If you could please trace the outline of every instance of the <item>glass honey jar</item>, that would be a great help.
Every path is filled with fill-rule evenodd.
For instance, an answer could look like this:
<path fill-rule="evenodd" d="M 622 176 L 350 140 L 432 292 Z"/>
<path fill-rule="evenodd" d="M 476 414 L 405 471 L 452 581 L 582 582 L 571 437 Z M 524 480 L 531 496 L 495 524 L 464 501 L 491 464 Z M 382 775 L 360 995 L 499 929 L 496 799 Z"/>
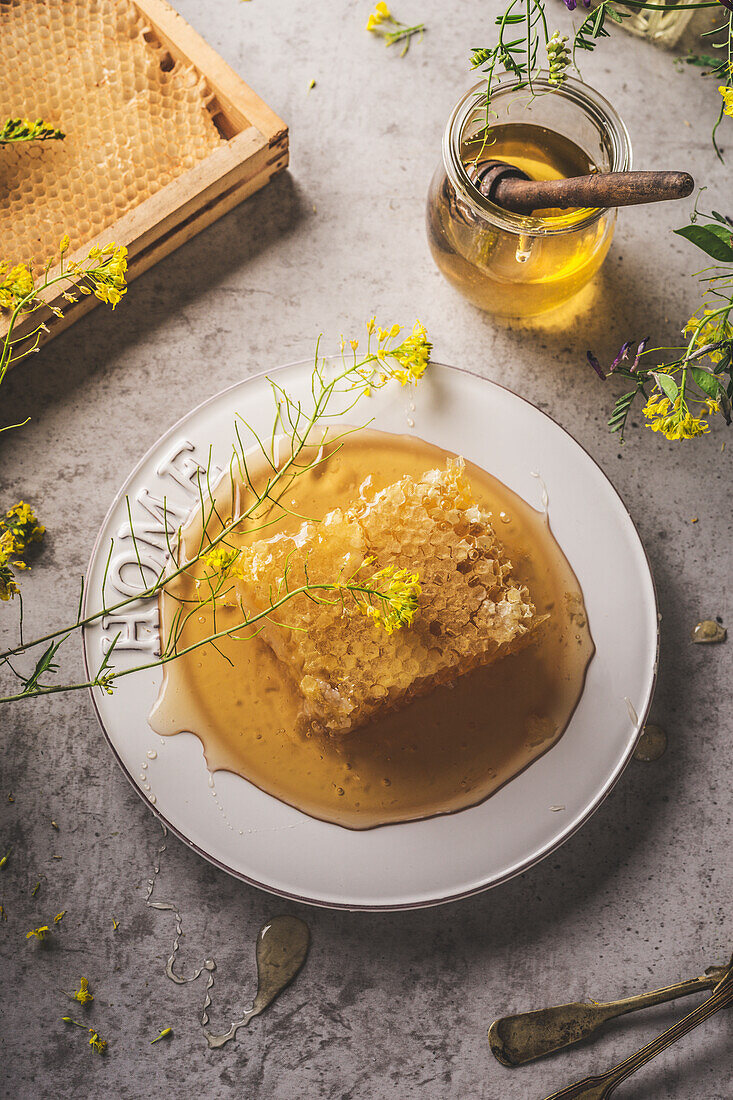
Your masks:
<path fill-rule="evenodd" d="M 495 82 L 487 125 L 485 84 L 478 84 L 459 101 L 449 120 L 443 140 L 442 160 L 432 180 L 427 202 L 427 229 L 431 252 L 442 274 L 468 299 L 482 309 L 504 318 L 532 318 L 569 302 L 595 275 L 609 250 L 616 219 L 616 209 L 535 210 L 531 215 L 516 214 L 493 203 L 480 189 L 481 167 L 493 159 L 517 166 L 535 180 L 557 179 L 592 173 L 630 170 L 632 157 L 628 131 L 617 113 L 598 92 L 572 77 L 556 88 L 544 74 L 533 79 L 534 95 L 526 87 L 518 90 L 512 77 Z"/>

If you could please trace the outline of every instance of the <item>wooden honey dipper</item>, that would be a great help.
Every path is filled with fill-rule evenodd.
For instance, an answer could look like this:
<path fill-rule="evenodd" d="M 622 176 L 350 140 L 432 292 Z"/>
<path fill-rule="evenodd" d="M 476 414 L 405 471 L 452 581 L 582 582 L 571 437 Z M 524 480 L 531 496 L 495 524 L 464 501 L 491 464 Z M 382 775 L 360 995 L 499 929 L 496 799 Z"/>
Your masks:
<path fill-rule="evenodd" d="M 693 177 L 686 172 L 663 171 L 627 171 L 591 174 L 560 179 L 537 181 L 515 166 L 496 160 L 485 162 L 472 172 L 473 181 L 484 196 L 497 205 L 518 214 L 530 214 L 537 209 L 560 208 L 610 208 L 683 198 L 690 195 L 695 186 Z"/>

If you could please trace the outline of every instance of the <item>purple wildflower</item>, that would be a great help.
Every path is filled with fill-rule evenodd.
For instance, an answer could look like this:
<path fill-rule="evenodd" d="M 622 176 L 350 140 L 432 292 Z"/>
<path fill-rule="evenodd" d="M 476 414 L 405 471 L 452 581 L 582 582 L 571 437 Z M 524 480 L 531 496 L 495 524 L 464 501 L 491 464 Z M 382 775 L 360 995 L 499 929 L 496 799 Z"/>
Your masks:
<path fill-rule="evenodd" d="M 577 4 L 577 0 L 563 0 L 567 8 L 571 11 L 575 10 Z M 589 9 L 591 0 L 582 0 L 583 6 Z"/>
<path fill-rule="evenodd" d="M 613 373 L 623 361 L 627 359 L 632 345 L 632 341 L 627 341 L 622 346 L 618 354 L 609 367 L 608 374 Z M 638 366 L 641 357 L 650 338 L 646 337 L 638 345 L 634 361 L 629 368 L 630 373 L 634 373 Z M 606 379 L 607 375 L 603 370 L 597 358 L 593 355 L 591 351 L 587 351 L 587 357 L 590 364 L 602 380 Z"/>
<path fill-rule="evenodd" d="M 624 360 L 628 357 L 628 353 L 632 343 L 631 341 L 627 341 L 622 346 L 618 354 L 612 363 L 609 369 L 609 373 L 612 373 L 620 364 Z"/>
<path fill-rule="evenodd" d="M 606 380 L 606 374 L 602 369 L 598 360 L 589 349 L 587 352 L 587 357 L 590 364 L 602 380 Z"/>
<path fill-rule="evenodd" d="M 639 343 L 634 361 L 630 368 L 629 368 L 632 373 L 636 371 L 640 360 L 640 358 L 643 353 L 650 338 L 648 335 Z"/>

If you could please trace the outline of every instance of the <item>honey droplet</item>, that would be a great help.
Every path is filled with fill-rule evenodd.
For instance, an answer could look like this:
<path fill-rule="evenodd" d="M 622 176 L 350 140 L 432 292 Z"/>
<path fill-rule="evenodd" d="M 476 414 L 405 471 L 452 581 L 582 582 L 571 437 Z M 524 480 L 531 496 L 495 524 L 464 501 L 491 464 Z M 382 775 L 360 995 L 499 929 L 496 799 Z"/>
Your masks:
<path fill-rule="evenodd" d="M 721 643 L 725 641 L 727 637 L 727 630 L 717 622 L 713 620 L 704 620 L 697 623 L 692 632 L 692 642 L 699 644 L 706 644 Z"/>
<path fill-rule="evenodd" d="M 667 734 L 660 726 L 653 724 L 646 724 L 643 730 L 633 754 L 634 759 L 646 762 L 658 761 L 665 752 L 667 747 Z"/>

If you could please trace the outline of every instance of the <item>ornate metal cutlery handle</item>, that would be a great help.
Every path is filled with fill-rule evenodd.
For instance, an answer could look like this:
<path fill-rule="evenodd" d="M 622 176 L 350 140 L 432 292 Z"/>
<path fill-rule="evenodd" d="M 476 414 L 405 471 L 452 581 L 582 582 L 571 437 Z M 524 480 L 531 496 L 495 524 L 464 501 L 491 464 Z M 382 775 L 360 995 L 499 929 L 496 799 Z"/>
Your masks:
<path fill-rule="evenodd" d="M 549 1096 L 545 1100 L 606 1100 L 620 1083 L 653 1058 L 715 1013 L 733 1002 L 733 959 L 731 964 L 709 998 L 694 1010 L 636 1053 L 602 1075 L 585 1078 Z"/>
<path fill-rule="evenodd" d="M 726 974 L 726 967 L 715 967 L 708 970 L 703 976 L 639 995 L 606 1002 L 576 1002 L 504 1017 L 493 1022 L 488 1032 L 489 1042 L 494 1056 L 505 1066 L 517 1066 L 538 1058 L 588 1037 L 608 1021 L 622 1015 L 705 990 L 712 990 Z"/>

